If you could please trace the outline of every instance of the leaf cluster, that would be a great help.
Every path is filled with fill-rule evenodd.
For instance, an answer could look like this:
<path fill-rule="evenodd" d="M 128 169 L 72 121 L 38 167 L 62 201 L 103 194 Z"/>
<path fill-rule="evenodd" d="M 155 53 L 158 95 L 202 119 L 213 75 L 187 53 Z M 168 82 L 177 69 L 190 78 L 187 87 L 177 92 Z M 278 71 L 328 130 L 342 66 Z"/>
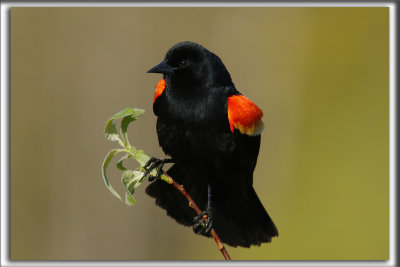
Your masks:
<path fill-rule="evenodd" d="M 113 195 L 122 201 L 120 194 L 112 187 L 107 175 L 107 170 L 114 156 L 120 153 L 124 153 L 122 157 L 116 162 L 116 167 L 123 172 L 121 176 L 121 182 L 125 191 L 125 204 L 132 207 L 136 202 L 133 196 L 135 189 L 143 183 L 145 177 L 143 177 L 145 170 L 144 166 L 150 158 L 143 150 L 138 150 L 129 143 L 127 131 L 129 124 L 137 120 L 145 112 L 143 109 L 127 108 L 112 116 L 105 124 L 105 136 L 107 140 L 118 142 L 121 148 L 113 149 L 109 151 L 102 164 L 102 176 L 106 186 Z M 123 161 L 130 158 L 134 158 L 139 164 L 139 167 L 133 170 L 130 170 L 124 167 Z M 157 170 L 156 168 L 149 173 L 149 176 L 156 176 Z M 170 182 L 168 177 L 161 175 L 161 179 Z M 118 129 L 117 120 L 120 120 L 119 129 Z"/>

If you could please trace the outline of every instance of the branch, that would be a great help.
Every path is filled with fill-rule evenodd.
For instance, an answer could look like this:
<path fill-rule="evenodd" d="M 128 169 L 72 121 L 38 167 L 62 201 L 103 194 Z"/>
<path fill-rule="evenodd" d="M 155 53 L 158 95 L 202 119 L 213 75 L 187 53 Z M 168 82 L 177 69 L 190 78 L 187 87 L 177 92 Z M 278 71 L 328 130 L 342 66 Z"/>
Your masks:
<path fill-rule="evenodd" d="M 194 209 L 198 216 L 199 215 L 203 212 L 200 209 L 191 197 L 186 191 L 184 188 L 184 186 L 178 183 L 171 177 L 166 173 L 165 172 L 162 174 L 168 178 L 168 183 L 172 185 L 181 192 L 181 193 L 188 201 L 190 207 Z M 225 260 L 231 260 L 231 259 L 221 240 L 219 238 L 217 234 L 213 228 L 212 228 L 210 233 L 211 235 L 214 239 L 218 247 L 218 248 L 224 256 Z M 207 223 L 208 219 L 206 214 L 203 217 L 203 223 Z M 162 179 L 165 181 L 167 180 Z"/>

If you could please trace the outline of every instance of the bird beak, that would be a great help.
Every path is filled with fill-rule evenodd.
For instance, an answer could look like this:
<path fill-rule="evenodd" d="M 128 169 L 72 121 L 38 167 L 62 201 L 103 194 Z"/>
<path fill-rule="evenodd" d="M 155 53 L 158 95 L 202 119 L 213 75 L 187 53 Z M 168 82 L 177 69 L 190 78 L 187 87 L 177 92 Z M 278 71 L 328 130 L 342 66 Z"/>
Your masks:
<path fill-rule="evenodd" d="M 161 63 L 147 71 L 147 73 L 157 73 L 170 74 L 174 72 L 174 68 L 165 63 L 165 60 L 161 62 Z"/>

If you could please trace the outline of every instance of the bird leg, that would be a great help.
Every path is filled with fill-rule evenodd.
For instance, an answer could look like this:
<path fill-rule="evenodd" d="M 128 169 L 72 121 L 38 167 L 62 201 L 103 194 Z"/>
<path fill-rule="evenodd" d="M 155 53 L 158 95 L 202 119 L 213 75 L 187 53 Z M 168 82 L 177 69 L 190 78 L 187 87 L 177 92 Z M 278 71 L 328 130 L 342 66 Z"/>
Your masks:
<path fill-rule="evenodd" d="M 153 169 L 157 168 L 157 171 L 156 176 L 150 176 L 149 179 L 150 182 L 154 181 L 159 179 L 163 172 L 163 166 L 165 165 L 163 164 L 175 162 L 171 159 L 160 159 L 153 157 L 144 165 L 144 169 L 146 169 L 142 177 L 144 177 L 141 179 L 143 179 L 150 174 L 150 173 Z"/>
<path fill-rule="evenodd" d="M 202 211 L 199 215 L 195 216 L 193 220 L 193 228 L 195 232 L 195 233 L 209 235 L 210 232 L 213 227 L 213 220 L 211 216 L 211 189 L 209 184 L 208 186 L 208 198 L 207 207 L 206 211 Z M 207 215 L 207 219 L 208 219 L 206 223 L 203 222 L 203 217 Z"/>

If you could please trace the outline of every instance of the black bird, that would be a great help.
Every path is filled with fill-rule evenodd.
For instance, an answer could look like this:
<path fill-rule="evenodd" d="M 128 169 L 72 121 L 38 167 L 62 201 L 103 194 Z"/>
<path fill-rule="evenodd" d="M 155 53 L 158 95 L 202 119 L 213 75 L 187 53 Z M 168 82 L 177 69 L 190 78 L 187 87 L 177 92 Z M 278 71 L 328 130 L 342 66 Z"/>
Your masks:
<path fill-rule="evenodd" d="M 168 215 L 174 218 L 177 222 L 187 226 L 193 225 L 195 232 L 208 236 L 212 226 L 223 242 L 232 246 L 248 247 L 271 241 L 271 237 L 278 236 L 277 228 L 264 208 L 253 187 L 253 172 L 256 165 L 260 144 L 260 135 L 263 129 L 262 112 L 254 103 L 237 91 L 226 68 L 218 56 L 196 43 L 190 42 L 181 42 L 169 49 L 163 61 L 148 71 L 150 73 L 162 73 L 163 77 L 156 87 L 153 108 L 154 113 L 158 117 L 156 126 L 159 143 L 163 150 L 172 159 L 162 160 L 152 160 L 147 166 L 158 166 L 160 170 L 164 163 L 171 162 L 175 164 L 166 172 L 179 183 L 183 184 L 185 188 L 202 210 L 208 215 L 209 223 L 205 225 L 200 224 L 201 219 L 188 204 L 185 198 L 175 188 L 160 180 L 156 180 L 146 188 L 146 193 L 157 199 L 155 203 L 165 209 Z"/>

